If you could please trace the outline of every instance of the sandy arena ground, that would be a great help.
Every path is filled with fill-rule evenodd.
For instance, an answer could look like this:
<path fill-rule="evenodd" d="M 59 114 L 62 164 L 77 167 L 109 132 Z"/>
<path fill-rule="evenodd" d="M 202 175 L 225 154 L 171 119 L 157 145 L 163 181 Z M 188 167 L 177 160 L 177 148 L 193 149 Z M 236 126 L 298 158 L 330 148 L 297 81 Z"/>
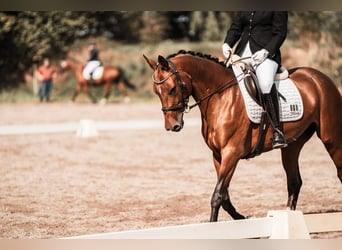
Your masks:
<path fill-rule="evenodd" d="M 201 135 L 199 126 L 186 126 L 187 119 L 200 119 L 198 111 L 194 110 L 185 116 L 185 128 L 179 133 L 167 132 L 163 129 L 100 131 L 99 137 L 87 139 L 75 137 L 76 132 L 68 133 L 0 136 L 0 238 L 54 238 L 173 225 L 204 222 L 208 221 L 210 212 L 210 199 L 216 181 L 216 177 L 210 153 Z M 37 124 L 76 122 L 85 118 L 101 121 L 109 121 L 147 119 L 160 119 L 161 126 L 163 122 L 159 102 L 146 103 L 110 104 L 104 106 L 85 104 L 0 104 L 0 125 Z M 238 210 L 243 214 L 255 217 L 264 217 L 268 210 L 284 209 L 287 199 L 286 178 L 280 162 L 280 151 L 276 150 L 265 154 L 254 159 L 240 162 L 231 184 L 230 192 L 232 200 Z M 303 183 L 297 209 L 307 213 L 342 211 L 342 186 L 336 175 L 336 168 L 319 140 L 315 136 L 307 143 L 302 152 L 300 160 Z M 313 238 L 342 238 L 342 232 L 312 235 Z M 229 216 L 221 210 L 219 220 L 232 220 Z"/>

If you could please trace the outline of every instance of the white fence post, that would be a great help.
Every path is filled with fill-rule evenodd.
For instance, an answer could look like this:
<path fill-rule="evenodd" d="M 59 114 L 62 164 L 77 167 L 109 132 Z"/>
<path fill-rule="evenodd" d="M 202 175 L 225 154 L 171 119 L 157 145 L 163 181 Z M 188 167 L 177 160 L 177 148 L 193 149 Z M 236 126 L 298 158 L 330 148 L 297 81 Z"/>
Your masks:
<path fill-rule="evenodd" d="M 87 138 L 90 137 L 94 137 L 98 136 L 98 133 L 95 122 L 92 120 L 87 119 L 83 119 L 80 121 L 80 125 L 78 128 L 76 132 L 76 136 L 79 137 Z"/>
<path fill-rule="evenodd" d="M 279 211 L 268 211 L 267 217 L 273 218 L 272 223 L 270 239 L 310 239 L 310 236 L 303 214 L 301 211 L 286 210 L 281 210 Z"/>

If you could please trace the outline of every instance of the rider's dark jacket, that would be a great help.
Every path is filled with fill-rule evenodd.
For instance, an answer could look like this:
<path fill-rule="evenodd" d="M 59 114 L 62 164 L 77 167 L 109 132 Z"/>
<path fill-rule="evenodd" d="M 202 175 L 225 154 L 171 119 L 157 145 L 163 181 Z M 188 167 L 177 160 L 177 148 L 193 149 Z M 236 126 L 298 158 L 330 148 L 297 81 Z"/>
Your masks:
<path fill-rule="evenodd" d="M 232 48 L 241 37 L 241 39 L 237 46 L 235 53 L 241 55 L 247 44 L 249 42 L 252 53 L 264 48 L 269 52 L 269 58 L 275 61 L 279 64 L 281 63 L 281 59 L 280 48 L 286 38 L 287 30 L 288 12 L 278 12 L 280 11 L 272 12 L 255 11 L 251 12 L 237 12 L 228 31 L 224 42 L 228 44 Z"/>
<path fill-rule="evenodd" d="M 93 48 L 90 52 L 90 56 L 88 61 L 99 61 L 99 57 L 98 53 L 99 54 L 97 49 L 95 48 Z"/>

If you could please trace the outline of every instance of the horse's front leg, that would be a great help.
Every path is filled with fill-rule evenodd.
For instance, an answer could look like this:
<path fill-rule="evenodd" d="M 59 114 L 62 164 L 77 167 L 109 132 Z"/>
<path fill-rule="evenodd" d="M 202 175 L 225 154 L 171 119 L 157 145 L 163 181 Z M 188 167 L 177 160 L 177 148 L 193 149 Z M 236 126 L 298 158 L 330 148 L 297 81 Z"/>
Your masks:
<path fill-rule="evenodd" d="M 94 104 L 95 103 L 97 102 L 96 98 L 92 95 L 90 89 L 89 84 L 86 84 L 84 87 L 84 89 L 88 96 Z"/>
<path fill-rule="evenodd" d="M 76 98 L 79 94 L 81 90 L 81 86 L 78 82 L 77 85 L 75 89 L 74 93 L 71 100 L 73 101 L 71 102 L 75 102 Z"/>
<path fill-rule="evenodd" d="M 228 153 L 222 155 L 222 159 L 214 156 L 214 164 L 216 169 L 218 180 L 212 196 L 211 203 L 211 211 L 210 222 L 214 222 L 218 220 L 218 216 L 221 205 L 229 214 L 233 219 L 244 219 L 245 217 L 237 212 L 230 200 L 228 189 L 229 185 L 237 164 L 239 159 L 233 151 L 235 150 L 228 150 Z"/>

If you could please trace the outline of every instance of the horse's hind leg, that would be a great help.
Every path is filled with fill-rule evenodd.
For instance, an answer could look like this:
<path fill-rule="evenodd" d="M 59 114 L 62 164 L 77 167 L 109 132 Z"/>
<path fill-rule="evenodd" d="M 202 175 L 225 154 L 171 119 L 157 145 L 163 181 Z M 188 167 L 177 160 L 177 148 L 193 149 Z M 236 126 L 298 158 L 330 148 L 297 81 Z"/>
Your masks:
<path fill-rule="evenodd" d="M 325 147 L 333 161 L 337 169 L 337 175 L 342 183 L 342 121 L 341 117 L 337 113 L 332 115 L 331 115 L 325 119 L 321 119 L 320 129 L 318 130 L 317 134 L 325 146 Z"/>
<path fill-rule="evenodd" d="M 287 205 L 291 210 L 295 210 L 300 190 L 302 184 L 302 180 L 300 174 L 298 160 L 299 154 L 303 145 L 298 145 L 298 143 L 294 144 L 291 144 L 287 147 L 282 149 L 282 160 L 283 166 L 285 170 L 287 179 L 288 199 Z"/>
<path fill-rule="evenodd" d="M 111 93 L 112 88 L 112 84 L 111 82 L 107 82 L 105 85 L 104 90 L 104 97 L 107 101 Z"/>
<path fill-rule="evenodd" d="M 318 137 L 320 138 L 329 154 L 333 161 L 337 169 L 337 175 L 342 183 L 342 120 L 340 115 L 338 115 L 336 110 L 335 114 L 327 115 L 326 113 L 325 116 L 321 118 L 320 128 L 317 132 Z M 336 107 L 341 107 L 341 105 L 336 105 Z"/>
<path fill-rule="evenodd" d="M 117 83 L 117 87 L 119 91 L 120 91 L 122 95 L 126 97 L 127 95 L 128 97 L 128 93 L 124 84 L 122 81 L 120 81 Z"/>
<path fill-rule="evenodd" d="M 79 84 L 78 83 L 75 89 L 74 93 L 71 100 L 73 101 L 71 102 L 75 102 L 76 98 L 79 94 L 81 90 L 81 88 Z"/>
<path fill-rule="evenodd" d="M 337 174 L 340 181 L 342 184 L 342 146 L 340 143 L 339 147 L 332 147 L 334 148 L 330 150 L 327 148 L 336 166 L 337 170 Z"/>
<path fill-rule="evenodd" d="M 323 79 L 321 86 L 321 88 L 324 92 L 320 93 L 321 98 L 320 103 L 320 112 L 319 116 L 320 122 L 317 131 L 318 136 L 324 144 L 326 149 L 330 155 L 337 169 L 337 175 L 342 183 L 342 117 L 341 119 L 340 109 L 342 105 L 342 99 L 341 95 L 333 82 L 325 76 L 321 74 L 320 78 Z"/>
<path fill-rule="evenodd" d="M 323 142 L 329 154 L 334 162 L 335 165 L 337 169 L 337 175 L 341 182 L 342 182 L 342 144 L 341 140 L 339 141 L 335 141 Z"/>
<path fill-rule="evenodd" d="M 291 209 L 291 210 L 295 210 L 296 208 L 298 198 L 301 186 L 302 186 L 302 180 L 300 174 L 299 165 L 298 160 L 300 152 L 306 142 L 310 139 L 313 134 L 315 130 L 315 125 L 311 125 L 295 142 L 290 143 L 286 148 L 281 149 L 283 167 L 284 167 L 286 173 L 287 179 L 288 198 L 287 207 Z"/>

